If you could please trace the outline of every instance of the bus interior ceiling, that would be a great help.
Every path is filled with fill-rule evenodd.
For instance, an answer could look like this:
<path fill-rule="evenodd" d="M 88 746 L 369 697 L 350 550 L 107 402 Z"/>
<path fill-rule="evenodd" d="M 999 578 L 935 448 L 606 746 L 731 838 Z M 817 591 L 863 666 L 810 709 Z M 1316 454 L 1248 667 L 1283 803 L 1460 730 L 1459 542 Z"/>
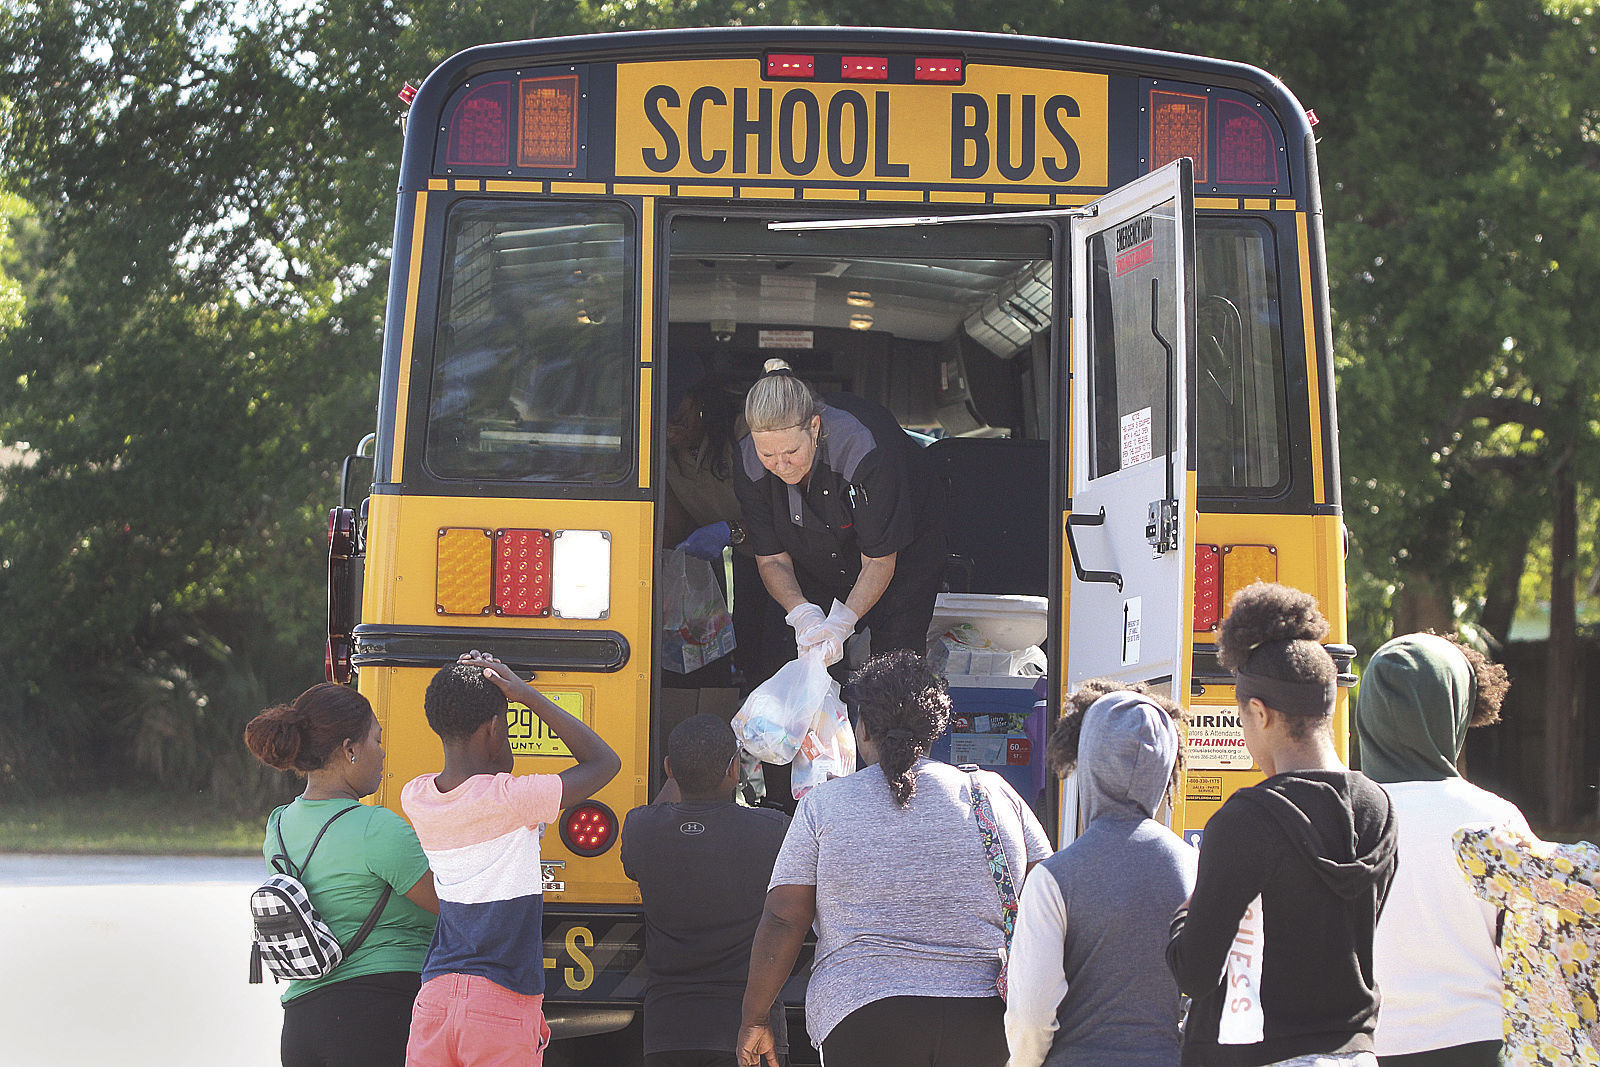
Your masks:
<path fill-rule="evenodd" d="M 1048 460 L 1052 273 L 1049 233 L 1041 227 L 925 227 L 918 230 L 846 230 L 773 235 L 755 220 L 676 220 L 667 287 L 669 321 L 665 357 L 667 381 L 685 364 L 742 396 L 768 358 L 781 357 L 821 392 L 848 392 L 882 405 L 929 447 L 926 471 L 940 482 L 950 558 L 944 581 L 952 592 L 1046 595 L 1049 575 Z"/>

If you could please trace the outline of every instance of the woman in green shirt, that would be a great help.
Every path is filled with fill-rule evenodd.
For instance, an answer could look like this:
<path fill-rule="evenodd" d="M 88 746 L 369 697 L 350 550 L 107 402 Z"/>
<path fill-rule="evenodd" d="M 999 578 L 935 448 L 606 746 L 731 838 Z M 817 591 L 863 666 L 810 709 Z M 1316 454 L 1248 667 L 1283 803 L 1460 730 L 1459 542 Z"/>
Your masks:
<path fill-rule="evenodd" d="M 263 849 L 268 862 L 281 851 L 295 864 L 319 914 L 343 945 L 351 941 L 387 886 L 394 888 L 376 924 L 359 947 L 323 979 L 291 981 L 282 997 L 285 1013 L 280 1052 L 285 1067 L 398 1067 L 404 1063 L 412 1004 L 420 985 L 420 970 L 435 926 L 438 904 L 428 863 L 409 824 L 387 808 L 359 804 L 380 785 L 385 755 L 379 724 L 367 700 L 355 690 L 337 684 L 320 684 L 306 691 L 292 704 L 266 709 L 245 727 L 245 743 L 260 761 L 277 769 L 294 771 L 307 779 L 303 795 L 270 814 Z M 307 864 L 306 856 L 325 825 L 327 830 Z M 333 815 L 355 809 L 329 823 Z"/>

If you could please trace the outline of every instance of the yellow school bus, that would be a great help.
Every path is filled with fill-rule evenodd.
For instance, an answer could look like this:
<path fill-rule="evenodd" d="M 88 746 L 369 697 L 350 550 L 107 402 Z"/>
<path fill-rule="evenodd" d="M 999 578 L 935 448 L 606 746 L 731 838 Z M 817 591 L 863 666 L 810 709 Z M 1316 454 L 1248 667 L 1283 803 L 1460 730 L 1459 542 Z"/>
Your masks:
<path fill-rule="evenodd" d="M 606 738 L 623 757 L 623 773 L 545 835 L 547 1011 L 565 1034 L 620 1026 L 638 1005 L 643 976 L 637 887 L 623 875 L 615 842 L 621 816 L 660 786 L 664 725 L 659 647 L 665 400 L 673 369 L 693 362 L 732 383 L 751 382 L 774 354 L 811 382 L 879 402 L 925 441 L 946 514 L 951 595 L 1033 606 L 1047 673 L 1039 680 L 952 679 L 953 689 L 987 692 L 1018 715 L 961 715 L 962 746 L 1013 772 L 1063 841 L 1073 833 L 1070 805 L 1042 773 L 1042 741 L 1065 692 L 1095 675 L 1159 683 L 1190 707 L 1186 772 L 1169 820 L 1193 841 L 1230 791 L 1254 779 L 1214 637 L 1232 592 L 1261 577 L 1313 592 L 1332 624 L 1330 651 L 1345 664 L 1344 544 L 1320 194 L 1309 116 L 1281 83 L 1251 66 L 1145 50 L 1013 36 L 907 30 L 731 28 L 596 35 L 473 47 L 441 64 L 417 91 L 406 122 L 370 493 L 330 516 L 329 674 L 371 697 L 390 752 L 381 803 L 397 805 L 401 784 L 440 765 L 441 751 L 421 712 L 427 678 L 470 646 L 492 650 Z M 519 772 L 556 772 L 569 757 L 526 710 L 511 711 Z M 735 607 L 765 592 L 735 587 Z M 991 718 L 1008 736 L 981 736 Z"/>

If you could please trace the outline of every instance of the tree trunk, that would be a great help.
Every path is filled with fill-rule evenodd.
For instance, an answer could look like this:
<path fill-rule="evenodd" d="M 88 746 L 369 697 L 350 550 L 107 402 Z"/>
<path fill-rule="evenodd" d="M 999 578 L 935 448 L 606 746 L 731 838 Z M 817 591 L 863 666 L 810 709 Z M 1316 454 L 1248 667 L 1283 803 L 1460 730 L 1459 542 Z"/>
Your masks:
<path fill-rule="evenodd" d="M 1401 587 L 1394 600 L 1394 636 L 1430 630 L 1446 634 L 1454 632 L 1455 625 L 1452 597 L 1449 590 L 1431 575 L 1421 571 L 1408 571 L 1403 574 Z"/>
<path fill-rule="evenodd" d="M 1576 486 L 1572 476 L 1569 451 L 1558 463 L 1555 472 L 1555 510 L 1552 534 L 1552 584 L 1550 602 L 1550 633 L 1547 651 L 1545 770 L 1547 793 L 1547 819 L 1553 828 L 1569 827 L 1574 815 L 1573 800 L 1578 756 L 1576 706 L 1576 578 L 1577 518 Z"/>
<path fill-rule="evenodd" d="M 1533 527 L 1524 524 L 1512 535 L 1504 553 L 1495 560 L 1487 578 L 1483 611 L 1479 621 L 1482 628 L 1503 647 L 1508 638 L 1519 603 L 1519 594 Z"/>

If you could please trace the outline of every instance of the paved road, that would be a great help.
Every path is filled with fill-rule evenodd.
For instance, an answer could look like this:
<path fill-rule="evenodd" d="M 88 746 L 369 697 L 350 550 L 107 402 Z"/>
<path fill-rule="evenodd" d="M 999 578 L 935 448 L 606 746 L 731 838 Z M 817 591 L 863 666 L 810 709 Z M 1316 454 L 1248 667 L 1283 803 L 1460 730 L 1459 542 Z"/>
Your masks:
<path fill-rule="evenodd" d="M 246 898 L 264 871 L 260 859 L 0 855 L 0 1026 L 6 1063 L 30 1067 L 144 1067 L 275 1067 L 281 1012 L 272 985 L 247 984 L 249 929 Z"/>

